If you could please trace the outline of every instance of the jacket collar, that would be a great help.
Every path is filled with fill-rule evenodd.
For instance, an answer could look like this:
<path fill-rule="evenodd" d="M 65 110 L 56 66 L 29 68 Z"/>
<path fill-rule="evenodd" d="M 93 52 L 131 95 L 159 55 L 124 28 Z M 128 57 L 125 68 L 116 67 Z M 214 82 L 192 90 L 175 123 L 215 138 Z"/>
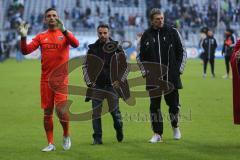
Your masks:
<path fill-rule="evenodd" d="M 91 44 L 87 47 L 92 48 L 93 48 L 101 44 L 100 40 L 99 39 L 94 42 L 96 43 Z M 109 37 L 109 41 L 112 42 L 114 42 L 118 44 L 118 41 L 114 41 L 113 39 Z"/>
<path fill-rule="evenodd" d="M 101 44 L 99 38 L 95 43 L 88 45 L 89 50 L 91 47 L 92 49 L 97 47 L 97 46 Z M 112 42 L 116 42 L 114 43 L 118 44 L 118 41 L 114 41 L 113 39 L 109 37 L 109 41 Z"/>
<path fill-rule="evenodd" d="M 150 29 L 152 32 L 163 31 L 167 31 L 167 30 L 169 26 L 167 24 L 163 24 L 165 25 L 161 28 L 157 29 L 153 28 L 153 26 L 150 27 Z"/>
<path fill-rule="evenodd" d="M 93 44 L 97 44 L 97 45 L 101 44 L 100 39 L 99 39 Z M 114 41 L 110 36 L 109 38 L 109 42 L 116 42 L 118 41 Z"/>

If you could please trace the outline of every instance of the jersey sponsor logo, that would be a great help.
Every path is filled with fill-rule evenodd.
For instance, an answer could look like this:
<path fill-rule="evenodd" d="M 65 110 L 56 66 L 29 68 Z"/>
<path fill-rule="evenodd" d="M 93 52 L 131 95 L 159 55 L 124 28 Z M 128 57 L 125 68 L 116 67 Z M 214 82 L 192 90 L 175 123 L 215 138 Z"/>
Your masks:
<path fill-rule="evenodd" d="M 48 44 L 44 44 L 42 47 L 42 48 L 47 50 L 52 49 L 61 49 L 62 47 L 62 45 L 61 44 L 49 43 Z"/>

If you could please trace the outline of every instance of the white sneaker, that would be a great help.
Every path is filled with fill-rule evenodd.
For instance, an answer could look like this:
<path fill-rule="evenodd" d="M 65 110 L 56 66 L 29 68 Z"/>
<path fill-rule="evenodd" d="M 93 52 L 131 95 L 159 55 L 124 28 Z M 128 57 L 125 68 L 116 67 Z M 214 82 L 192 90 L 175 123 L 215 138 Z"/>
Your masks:
<path fill-rule="evenodd" d="M 51 144 L 48 145 L 48 146 L 42 149 L 42 152 L 46 152 L 55 151 L 56 149 L 55 145 Z"/>
<path fill-rule="evenodd" d="M 71 147 L 71 141 L 69 136 L 65 137 L 63 137 L 63 145 L 62 145 L 64 150 L 69 150 Z"/>
<path fill-rule="evenodd" d="M 229 77 L 228 73 L 227 75 L 226 73 L 225 75 L 221 77 L 224 79 L 228 79 Z"/>
<path fill-rule="evenodd" d="M 152 135 L 154 136 L 148 141 L 151 143 L 163 142 L 162 141 L 162 139 L 160 135 L 156 134 Z"/>
<path fill-rule="evenodd" d="M 205 77 L 208 75 L 204 74 L 202 76 L 203 78 L 207 78 Z"/>
<path fill-rule="evenodd" d="M 173 128 L 173 136 L 175 140 L 180 140 L 181 138 L 181 133 L 179 127 L 175 128 Z"/>

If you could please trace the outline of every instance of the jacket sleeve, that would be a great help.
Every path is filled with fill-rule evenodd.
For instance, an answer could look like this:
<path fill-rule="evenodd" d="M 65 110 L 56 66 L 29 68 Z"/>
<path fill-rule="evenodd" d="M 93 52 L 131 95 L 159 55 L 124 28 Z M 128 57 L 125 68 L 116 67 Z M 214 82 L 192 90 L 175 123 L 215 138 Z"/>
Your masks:
<path fill-rule="evenodd" d="M 237 43 L 236 36 L 233 34 L 231 37 L 233 43 L 229 46 L 231 47 L 234 47 L 236 44 Z"/>
<path fill-rule="evenodd" d="M 147 76 L 146 75 L 146 71 L 144 67 L 143 63 L 146 59 L 145 46 L 145 44 L 144 44 L 146 40 L 146 31 L 142 36 L 140 40 L 140 51 L 136 58 L 137 63 L 139 67 L 143 77 Z"/>
<path fill-rule="evenodd" d="M 224 41 L 222 50 L 222 54 L 226 53 L 225 52 L 225 39 Z"/>
<path fill-rule="evenodd" d="M 25 55 L 29 54 L 33 52 L 35 50 L 40 46 L 40 39 L 38 34 L 36 37 L 32 39 L 32 40 L 28 45 L 27 43 L 27 39 L 26 37 L 22 37 L 21 40 L 20 44 L 21 52 Z"/>
<path fill-rule="evenodd" d="M 204 53 L 207 49 L 205 48 L 207 48 L 206 43 L 204 43 L 206 39 L 203 39 L 202 46 L 202 47 L 204 51 Z"/>
<path fill-rule="evenodd" d="M 215 47 L 214 45 L 214 49 L 215 51 L 218 45 L 217 44 L 217 42 L 215 38 L 214 37 L 214 43 Z"/>
<path fill-rule="evenodd" d="M 91 53 L 90 49 L 89 49 L 86 56 L 85 57 L 85 58 L 82 69 L 83 70 L 83 74 L 85 82 L 88 87 L 92 85 L 92 81 L 91 83 L 88 72 L 88 64 L 89 58 L 88 57 Z"/>
<path fill-rule="evenodd" d="M 68 31 L 64 31 L 66 32 L 63 32 L 64 36 L 66 37 L 67 41 L 73 48 L 77 48 L 79 46 L 79 42 L 76 38 L 72 33 L 73 32 Z"/>
<path fill-rule="evenodd" d="M 186 63 L 187 59 L 187 54 L 184 42 L 180 34 L 177 29 L 174 29 L 175 33 L 174 31 L 175 36 L 174 37 L 175 42 L 174 46 L 175 44 L 174 50 L 175 48 L 176 59 L 179 70 L 179 73 L 182 74 L 185 68 Z"/>
<path fill-rule="evenodd" d="M 125 71 L 121 79 L 122 82 L 126 81 L 130 71 L 130 68 L 127 62 L 126 65 L 127 63 Z M 125 56 L 124 54 L 125 58 L 127 57 Z"/>
<path fill-rule="evenodd" d="M 120 77 L 118 79 L 123 82 L 127 80 L 128 75 L 130 71 L 130 68 L 127 62 L 127 58 L 124 51 L 120 45 L 118 52 L 118 54 L 119 52 L 118 57 L 121 63 L 120 66 L 120 70 L 119 68 L 120 73 L 118 74 Z"/>

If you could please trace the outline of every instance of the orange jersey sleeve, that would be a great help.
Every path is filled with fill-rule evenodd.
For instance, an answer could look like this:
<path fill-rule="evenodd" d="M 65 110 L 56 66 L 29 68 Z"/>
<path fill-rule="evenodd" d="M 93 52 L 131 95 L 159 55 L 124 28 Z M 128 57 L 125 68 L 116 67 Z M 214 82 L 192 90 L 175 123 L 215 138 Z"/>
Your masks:
<path fill-rule="evenodd" d="M 66 37 L 67 41 L 72 47 L 77 48 L 79 46 L 79 42 L 74 36 L 72 33 L 73 32 L 68 31 L 64 33 L 65 37 Z"/>
<path fill-rule="evenodd" d="M 38 35 L 29 43 L 31 44 L 27 44 L 27 40 L 26 37 L 21 38 L 21 40 L 20 47 L 23 54 L 26 55 L 31 53 L 38 48 L 40 44 L 39 35 Z"/>

